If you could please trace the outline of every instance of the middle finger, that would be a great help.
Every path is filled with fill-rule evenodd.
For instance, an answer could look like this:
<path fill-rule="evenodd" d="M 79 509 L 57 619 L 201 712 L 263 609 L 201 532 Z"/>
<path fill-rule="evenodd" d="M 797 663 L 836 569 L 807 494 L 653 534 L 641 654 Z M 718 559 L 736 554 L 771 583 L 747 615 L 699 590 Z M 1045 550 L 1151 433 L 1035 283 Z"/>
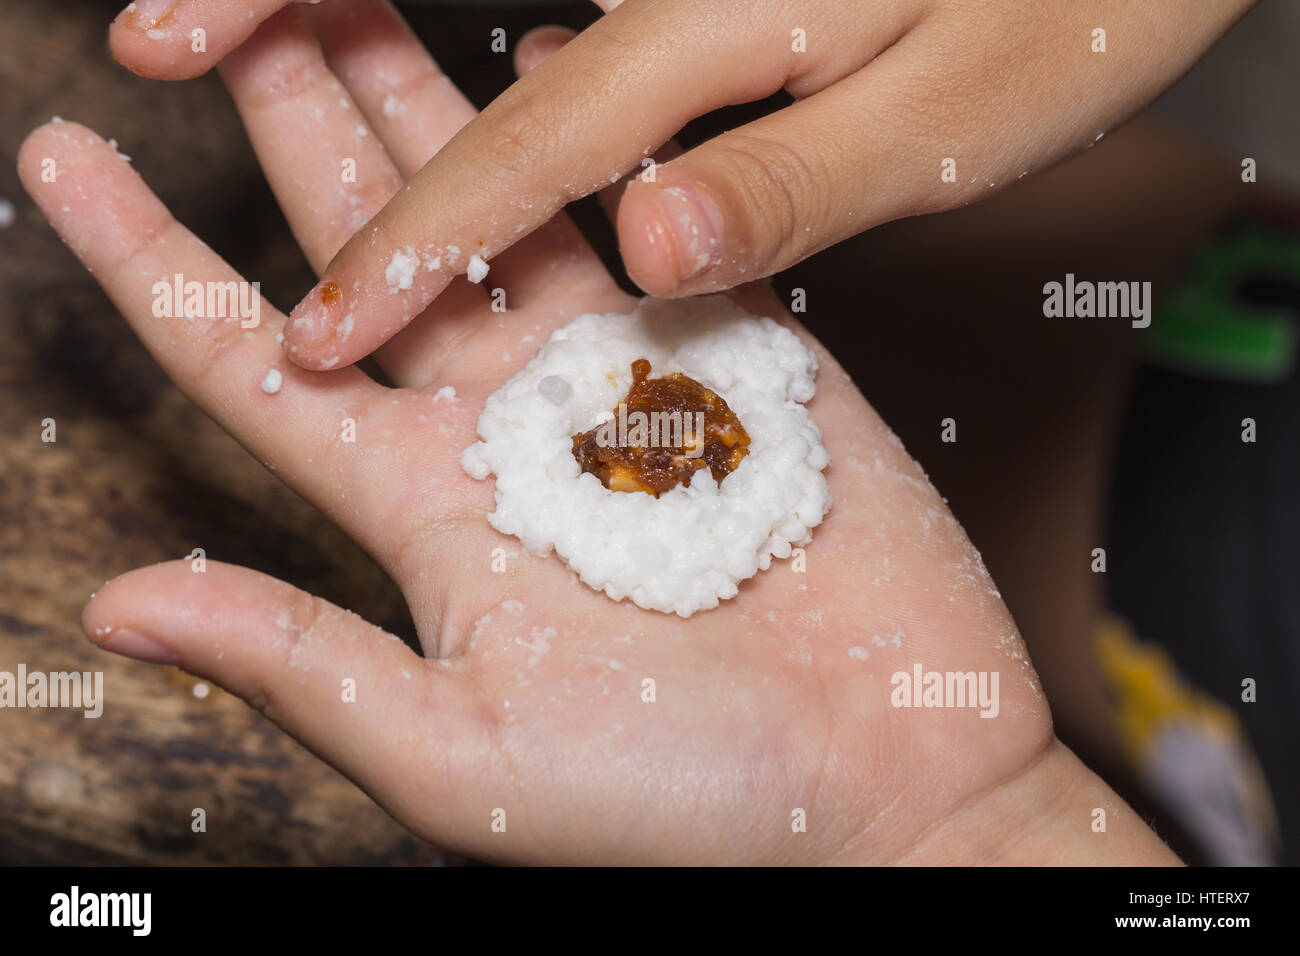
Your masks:
<path fill-rule="evenodd" d="M 326 63 L 317 40 L 299 8 L 279 12 L 221 64 L 221 71 L 273 190 L 310 265 L 319 274 L 338 248 L 403 186 L 401 171 L 342 83 Z M 484 292 L 464 282 L 453 282 L 446 297 L 416 324 L 424 341 L 409 341 L 376 357 L 387 374 L 400 386 L 422 386 L 433 380 L 428 357 L 439 352 L 439 344 L 473 326 L 487 309 Z M 409 280 L 410 270 L 429 267 L 453 269 L 454 263 L 410 249 L 395 255 L 389 266 L 394 290 Z"/>
<path fill-rule="evenodd" d="M 327 63 L 341 79 L 405 177 L 412 177 L 477 114 L 477 110 L 447 77 L 388 0 L 337 0 L 312 7 L 307 15 L 318 36 Z M 597 294 L 614 289 L 614 283 L 597 256 L 568 216 L 560 213 L 540 229 L 492 259 L 490 287 L 506 290 L 510 310 L 541 304 L 544 308 L 575 289 L 586 288 Z M 412 336 L 427 336 L 428 329 L 411 328 Z M 412 337 L 403 331 L 392 343 L 400 348 L 399 339 Z"/>

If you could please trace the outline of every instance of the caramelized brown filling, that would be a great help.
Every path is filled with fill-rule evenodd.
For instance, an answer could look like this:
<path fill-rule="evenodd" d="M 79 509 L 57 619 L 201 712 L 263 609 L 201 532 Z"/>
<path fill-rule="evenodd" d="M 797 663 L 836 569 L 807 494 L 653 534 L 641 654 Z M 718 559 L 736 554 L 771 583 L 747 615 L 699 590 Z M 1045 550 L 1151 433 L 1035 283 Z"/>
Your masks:
<path fill-rule="evenodd" d="M 614 420 L 572 437 L 574 455 L 582 470 L 596 475 L 607 488 L 616 491 L 643 491 L 656 497 L 679 484 L 688 484 L 699 469 L 709 468 L 715 481 L 721 483 L 744 459 L 750 440 L 740 421 L 718 394 L 679 372 L 650 380 L 651 363 L 643 357 L 632 364 L 633 383 L 621 407 L 614 409 Z"/>

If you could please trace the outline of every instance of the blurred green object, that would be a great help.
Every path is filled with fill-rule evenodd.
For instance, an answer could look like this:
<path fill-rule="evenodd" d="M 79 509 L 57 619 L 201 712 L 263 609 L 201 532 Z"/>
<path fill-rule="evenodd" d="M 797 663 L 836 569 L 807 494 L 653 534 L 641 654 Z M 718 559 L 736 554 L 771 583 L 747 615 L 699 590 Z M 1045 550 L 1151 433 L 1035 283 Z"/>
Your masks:
<path fill-rule="evenodd" d="M 1187 372 L 1237 380 L 1272 383 L 1286 379 L 1295 365 L 1300 305 L 1300 234 L 1252 220 L 1241 224 L 1215 239 L 1197 258 L 1158 309 L 1154 322 L 1142 339 L 1148 359 Z"/>

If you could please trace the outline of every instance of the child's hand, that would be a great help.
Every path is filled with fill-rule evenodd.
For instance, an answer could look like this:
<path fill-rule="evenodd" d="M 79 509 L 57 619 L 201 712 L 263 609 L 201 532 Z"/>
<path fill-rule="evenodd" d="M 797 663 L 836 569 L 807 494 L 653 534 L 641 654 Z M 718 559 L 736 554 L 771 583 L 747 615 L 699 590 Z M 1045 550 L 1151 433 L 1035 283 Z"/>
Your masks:
<path fill-rule="evenodd" d="M 556 558 L 532 558 L 487 525 L 492 483 L 471 481 L 458 465 L 484 401 L 555 328 L 576 314 L 631 306 L 563 215 L 497 257 L 492 280 L 508 291 L 509 313 L 492 312 L 487 290 L 460 282 L 377 354 L 397 389 L 383 388 L 355 367 L 320 375 L 288 364 L 274 338 L 284 318 L 266 306 L 261 327 L 242 331 L 237 321 L 154 317 L 154 285 L 161 278 L 234 283 L 239 277 L 173 218 L 116 151 L 83 126 L 56 122 L 32 133 L 19 155 L 23 182 L 66 241 L 97 278 L 171 377 L 254 455 L 346 529 L 381 562 L 406 594 L 426 658 L 344 610 L 253 571 L 209 561 L 203 574 L 181 560 L 128 573 L 102 589 L 84 611 L 86 635 L 109 650 L 182 667 L 234 691 L 365 788 L 387 810 L 422 836 L 479 858 L 520 861 L 1172 861 L 1172 857 L 1128 808 L 1059 744 L 1014 624 L 969 541 L 926 478 L 838 366 L 762 288 L 736 293 L 752 310 L 776 316 L 816 349 L 822 366 L 811 410 L 834 460 L 827 474 L 836 503 L 808 550 L 806 574 L 780 561 L 721 607 L 684 621 L 613 602 L 577 583 Z M 299 9 L 272 18 L 222 68 L 274 190 L 311 263 L 319 270 L 365 217 L 377 210 L 469 114 L 467 106 L 392 13 L 374 9 L 360 24 L 316 19 L 325 55 Z M 897 709 L 890 704 L 892 674 L 925 670 L 999 673 L 998 716 L 983 720 L 974 709 Z M 407 91 L 405 121 L 382 109 L 393 85 Z M 359 185 L 339 181 L 345 156 L 366 172 Z M 278 392 L 260 387 L 270 368 L 284 376 Z M 1096 807 L 1110 814 L 1104 834 L 1091 831 Z"/>
<path fill-rule="evenodd" d="M 1096 141 L 1177 78 L 1255 0 L 962 0 L 713 0 L 627 0 L 499 98 L 411 181 L 412 188 L 348 242 L 323 276 L 344 292 L 333 308 L 323 308 L 318 287 L 293 311 L 287 344 L 294 362 L 315 369 L 335 357 L 345 366 L 386 340 L 437 296 L 475 251 L 491 259 L 575 199 L 634 171 L 687 121 L 722 105 L 761 98 L 783 88 L 801 99 L 794 105 L 716 138 L 656 170 L 655 182 L 633 182 L 617 215 L 620 244 L 628 273 L 649 293 L 673 296 L 720 290 L 778 271 L 839 240 L 891 219 L 965 205 Z M 188 75 L 205 68 L 285 0 L 249 0 L 220 15 L 200 0 L 178 0 L 151 42 L 141 3 L 114 26 L 113 48 L 125 62 L 153 75 Z M 409 247 L 442 259 L 444 269 L 419 274 L 411 288 L 393 295 L 384 273 L 395 251 Z M 207 54 L 190 53 L 185 39 L 196 25 L 207 29 Z M 375 0 L 337 0 L 363 19 L 377 16 Z M 349 311 L 363 317 L 345 342 L 338 337 L 339 321 Z M 392 86 L 392 109 L 412 106 L 403 88 Z"/>

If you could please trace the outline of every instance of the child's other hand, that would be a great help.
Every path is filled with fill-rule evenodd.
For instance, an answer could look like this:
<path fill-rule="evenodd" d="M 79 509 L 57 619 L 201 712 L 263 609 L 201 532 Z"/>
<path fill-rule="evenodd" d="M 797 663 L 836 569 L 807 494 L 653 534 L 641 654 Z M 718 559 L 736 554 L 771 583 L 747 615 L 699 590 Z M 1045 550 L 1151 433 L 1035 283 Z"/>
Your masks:
<path fill-rule="evenodd" d="M 549 219 L 567 203 L 634 172 L 687 121 L 726 104 L 754 100 L 786 88 L 799 102 L 700 145 L 657 169 L 654 182 L 632 181 L 617 214 L 623 261 L 634 280 L 650 294 L 676 296 L 721 290 L 780 270 L 825 247 L 888 220 L 967 204 L 1093 143 L 1174 81 L 1254 0 L 1132 2 L 1128 0 L 876 0 L 870 3 L 832 0 L 627 0 L 506 91 L 410 181 L 410 187 L 342 248 L 321 279 L 341 288 L 343 297 L 326 308 L 317 288 L 293 312 L 286 345 L 295 363 L 317 369 L 336 355 L 344 366 L 376 348 L 422 310 L 477 253 L 488 260 Z M 444 268 L 418 272 L 410 288 L 393 288 L 387 268 L 396 251 L 409 248 Z M 349 313 L 361 316 L 346 343 L 338 341 L 339 322 Z M 351 1 L 358 18 L 370 15 L 375 3 Z M 392 110 L 400 110 L 406 90 L 393 88 Z"/>

